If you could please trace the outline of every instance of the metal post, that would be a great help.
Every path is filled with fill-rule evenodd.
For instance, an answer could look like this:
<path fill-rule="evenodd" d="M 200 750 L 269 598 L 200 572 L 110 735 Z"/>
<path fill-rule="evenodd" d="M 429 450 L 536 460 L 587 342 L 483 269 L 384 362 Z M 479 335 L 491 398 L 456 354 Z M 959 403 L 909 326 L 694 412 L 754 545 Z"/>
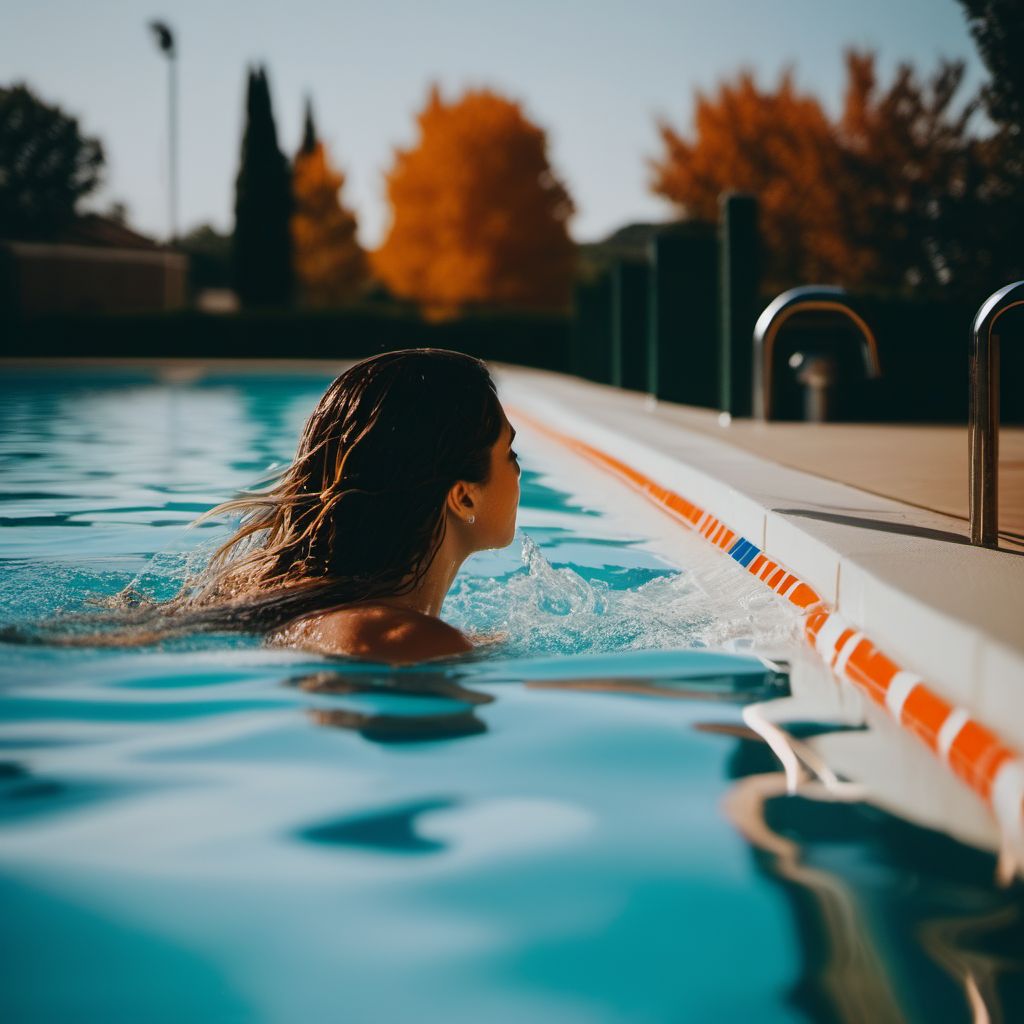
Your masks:
<path fill-rule="evenodd" d="M 177 186 L 178 180 L 177 159 L 178 137 L 177 114 L 177 77 L 175 36 L 169 25 L 161 21 L 153 21 L 148 24 L 156 39 L 158 47 L 168 60 L 169 104 L 169 165 L 168 188 L 170 242 L 174 242 L 178 236 L 178 209 Z"/>
<path fill-rule="evenodd" d="M 999 335 L 994 331 L 998 320 L 1010 309 L 1024 305 L 1024 280 L 1009 285 L 991 295 L 979 309 L 973 322 L 969 369 L 969 450 L 970 530 L 972 544 L 994 548 L 998 546 L 998 464 L 999 404 Z"/>
<path fill-rule="evenodd" d="M 751 412 L 752 334 L 757 315 L 759 284 L 758 204 L 755 197 L 738 193 L 722 195 L 719 227 L 720 235 L 720 366 L 719 377 L 720 387 L 719 408 L 735 417 L 749 416 Z"/>
<path fill-rule="evenodd" d="M 874 379 L 881 375 L 877 344 L 874 334 L 862 316 L 852 307 L 850 299 L 844 289 L 834 286 L 810 285 L 791 289 L 778 295 L 762 312 L 756 323 L 753 338 L 752 404 L 754 418 L 769 420 L 773 417 L 772 359 L 775 340 L 783 325 L 796 314 L 810 312 L 825 312 L 838 314 L 852 323 L 857 329 L 867 376 Z"/>
<path fill-rule="evenodd" d="M 691 222 L 665 229 L 651 240 L 648 333 L 648 388 L 659 399 L 709 407 L 716 406 L 718 393 L 717 325 L 718 271 L 716 226 L 701 222 Z"/>
<path fill-rule="evenodd" d="M 646 356 L 648 267 L 643 263 L 620 261 L 612 268 L 612 384 L 629 389 L 643 391 L 647 390 L 647 363 Z"/>
<path fill-rule="evenodd" d="M 609 276 L 605 271 L 592 280 L 577 283 L 574 291 L 573 350 L 573 374 L 601 383 L 610 383 L 612 373 L 612 331 L 611 284 Z"/>
<path fill-rule="evenodd" d="M 172 49 L 168 59 L 169 75 L 169 174 L 170 239 L 172 243 L 178 238 L 178 125 L 177 102 L 177 53 Z"/>

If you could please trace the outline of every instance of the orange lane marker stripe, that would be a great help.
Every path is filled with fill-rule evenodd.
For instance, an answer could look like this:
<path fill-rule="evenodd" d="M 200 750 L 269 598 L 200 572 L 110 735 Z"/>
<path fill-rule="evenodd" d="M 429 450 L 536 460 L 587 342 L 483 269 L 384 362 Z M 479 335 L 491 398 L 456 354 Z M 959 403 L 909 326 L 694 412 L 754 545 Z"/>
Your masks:
<path fill-rule="evenodd" d="M 802 609 L 806 609 L 810 605 L 818 603 L 821 601 L 820 595 L 809 586 L 800 581 L 789 597 L 790 602 Z"/>
<path fill-rule="evenodd" d="M 933 750 L 937 750 L 937 742 L 939 731 L 953 709 L 951 705 L 925 686 L 917 686 L 909 695 L 904 703 L 900 718 L 903 725 L 916 734 Z"/>
<path fill-rule="evenodd" d="M 607 453 L 554 429 L 519 410 L 510 410 L 540 433 L 549 436 L 616 475 L 724 551 L 803 613 L 805 639 L 837 673 L 858 687 L 947 763 L 949 767 L 991 806 L 1004 829 L 1020 835 L 1024 820 L 1024 758 L 986 727 L 970 718 L 964 709 L 953 707 L 918 677 L 902 669 L 823 601 L 815 589 L 769 558 L 754 543 L 733 531 L 715 516 Z"/>

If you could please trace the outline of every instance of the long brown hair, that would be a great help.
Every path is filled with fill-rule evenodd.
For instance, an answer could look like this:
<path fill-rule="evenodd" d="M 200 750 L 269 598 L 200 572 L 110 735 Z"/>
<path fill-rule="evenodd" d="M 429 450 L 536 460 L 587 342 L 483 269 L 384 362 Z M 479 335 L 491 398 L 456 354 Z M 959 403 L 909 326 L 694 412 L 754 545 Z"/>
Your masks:
<path fill-rule="evenodd" d="M 356 363 L 333 381 L 306 422 L 294 460 L 263 489 L 245 492 L 200 516 L 196 523 L 225 514 L 241 514 L 237 530 L 214 554 L 202 571 L 186 579 L 178 595 L 166 602 L 149 602 L 127 587 L 115 600 L 115 612 L 71 616 L 44 628 L 4 638 L 91 645 L 140 644 L 182 633 L 219 631 L 270 632 L 294 620 L 360 600 L 408 592 L 421 580 L 444 538 L 446 494 L 456 481 L 487 482 L 491 452 L 504 422 L 493 381 L 481 360 L 453 351 L 426 348 L 388 352 Z"/>

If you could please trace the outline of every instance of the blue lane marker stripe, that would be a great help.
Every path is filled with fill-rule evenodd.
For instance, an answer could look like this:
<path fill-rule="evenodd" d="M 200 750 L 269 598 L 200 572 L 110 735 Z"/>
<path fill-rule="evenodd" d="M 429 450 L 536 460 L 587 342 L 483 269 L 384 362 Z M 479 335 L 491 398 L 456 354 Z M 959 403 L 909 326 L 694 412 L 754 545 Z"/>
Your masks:
<path fill-rule="evenodd" d="M 758 548 L 749 541 L 744 538 L 740 538 L 729 551 L 730 556 L 732 557 L 744 567 L 748 566 L 760 552 Z"/>
<path fill-rule="evenodd" d="M 737 561 L 741 560 L 749 546 L 749 541 L 740 536 L 727 553 Z"/>

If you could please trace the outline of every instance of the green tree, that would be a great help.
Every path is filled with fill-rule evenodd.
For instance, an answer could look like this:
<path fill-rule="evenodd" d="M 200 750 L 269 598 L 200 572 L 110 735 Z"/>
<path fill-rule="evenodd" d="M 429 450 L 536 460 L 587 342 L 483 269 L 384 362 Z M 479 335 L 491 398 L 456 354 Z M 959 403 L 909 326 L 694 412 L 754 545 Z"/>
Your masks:
<path fill-rule="evenodd" d="M 993 120 L 1018 137 L 1024 136 L 1024 5 L 1018 0 L 960 0 L 981 58 L 992 77 L 983 92 L 987 109 Z"/>
<path fill-rule="evenodd" d="M 234 282 L 241 302 L 246 307 L 287 305 L 292 298 L 293 280 L 290 222 L 292 210 L 291 174 L 289 164 L 278 145 L 266 70 L 261 67 L 249 72 L 247 96 L 247 119 L 242 145 L 241 164 L 236 183 L 235 218 L 232 252 Z"/>
<path fill-rule="evenodd" d="M 82 136 L 76 119 L 39 99 L 26 85 L 21 83 L 0 90 L 0 237 L 46 240 L 53 237 L 74 218 L 77 201 L 100 185 L 104 157 L 102 146 L 98 139 Z"/>
<path fill-rule="evenodd" d="M 211 224 L 201 224 L 176 240 L 176 247 L 189 256 L 189 277 L 192 288 L 197 291 L 207 288 L 228 288 L 231 283 L 231 252 L 232 240 L 230 235 L 220 234 Z"/>
<path fill-rule="evenodd" d="M 960 0 L 981 58 L 991 77 L 982 92 L 985 108 L 998 130 L 979 147 L 991 173 L 987 191 L 988 200 L 983 223 L 989 243 L 986 251 L 990 288 L 1024 277 L 1024 247 L 1020 244 L 1024 229 L 1024 59 L 1024 5 L 1018 0 Z"/>

